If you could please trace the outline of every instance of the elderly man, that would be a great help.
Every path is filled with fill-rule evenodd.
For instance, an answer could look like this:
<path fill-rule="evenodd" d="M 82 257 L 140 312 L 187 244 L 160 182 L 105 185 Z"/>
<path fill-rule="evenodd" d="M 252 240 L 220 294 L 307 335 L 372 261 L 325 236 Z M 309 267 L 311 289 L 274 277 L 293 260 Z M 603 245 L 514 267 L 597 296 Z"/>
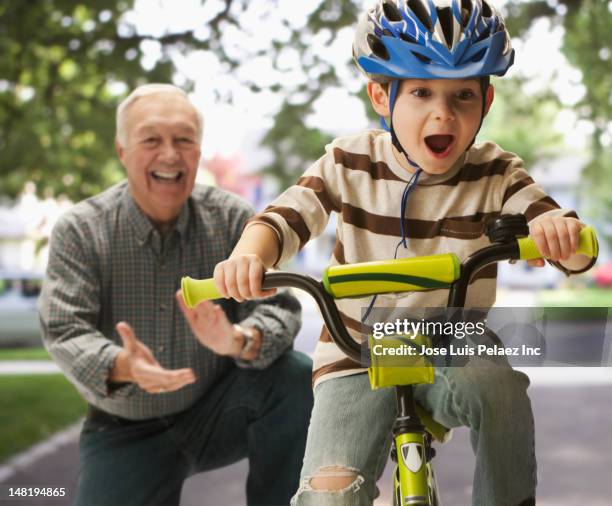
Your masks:
<path fill-rule="evenodd" d="M 152 84 L 136 88 L 117 109 L 116 151 L 127 172 L 127 180 L 79 204 L 61 218 L 53 231 L 47 274 L 41 298 L 40 313 L 46 348 L 90 404 L 80 440 L 81 466 L 76 501 L 78 505 L 177 505 L 185 478 L 196 472 L 218 468 L 248 456 L 250 467 L 246 488 L 248 504 L 267 505 L 287 504 L 297 488 L 312 400 L 310 383 L 311 363 L 307 357 L 290 349 L 300 324 L 300 305 L 291 295 L 282 292 L 257 303 L 222 300 L 219 305 L 204 302 L 192 311 L 184 305 L 178 288 L 181 276 L 211 277 L 215 264 L 229 256 L 252 210 L 244 201 L 217 188 L 194 186 L 201 151 L 202 119 L 183 91 L 171 85 Z"/>

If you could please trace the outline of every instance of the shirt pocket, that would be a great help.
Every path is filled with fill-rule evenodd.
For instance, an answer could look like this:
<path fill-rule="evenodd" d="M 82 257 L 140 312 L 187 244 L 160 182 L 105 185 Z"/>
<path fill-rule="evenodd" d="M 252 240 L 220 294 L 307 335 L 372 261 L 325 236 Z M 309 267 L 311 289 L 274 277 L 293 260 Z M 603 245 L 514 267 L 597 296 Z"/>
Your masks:
<path fill-rule="evenodd" d="M 446 218 L 441 221 L 440 230 L 440 235 L 451 238 L 460 239 L 472 240 L 484 237 L 486 222 L 484 218 L 470 217 L 465 218 Z"/>

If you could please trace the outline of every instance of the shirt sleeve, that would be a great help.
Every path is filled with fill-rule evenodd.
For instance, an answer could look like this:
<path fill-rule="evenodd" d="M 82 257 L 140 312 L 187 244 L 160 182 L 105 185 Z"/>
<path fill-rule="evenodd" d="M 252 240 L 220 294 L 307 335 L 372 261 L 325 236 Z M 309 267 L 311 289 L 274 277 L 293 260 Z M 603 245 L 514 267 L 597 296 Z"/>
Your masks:
<path fill-rule="evenodd" d="M 256 358 L 251 361 L 236 359 L 236 363 L 239 367 L 262 369 L 268 366 L 284 353 L 293 347 L 293 341 L 301 326 L 301 306 L 297 299 L 288 291 L 284 290 L 271 297 L 258 301 L 246 301 L 238 305 L 237 319 L 242 327 L 256 327 L 262 334 L 261 348 Z"/>
<path fill-rule="evenodd" d="M 340 193 L 340 180 L 333 153 L 333 146 L 329 144 L 326 148 L 327 153 L 311 166 L 295 184 L 289 188 L 269 205 L 264 212 L 253 217 L 246 226 L 251 226 L 257 223 L 269 226 L 276 232 L 280 240 L 280 252 L 274 266 L 284 263 L 289 260 L 310 240 L 323 232 L 329 220 L 332 211 L 339 212 L 341 200 Z"/>
<path fill-rule="evenodd" d="M 529 224 L 547 216 L 560 216 L 578 218 L 577 214 L 574 210 L 561 208 L 543 189 L 540 185 L 535 182 L 524 168 L 522 160 L 514 155 L 503 178 L 502 191 L 502 214 L 514 214 L 519 213 L 524 214 Z M 558 262 L 546 260 L 563 272 L 568 276 L 572 274 L 577 274 L 588 271 L 595 263 L 598 257 L 594 257 L 587 266 L 579 270 L 574 271 L 566 268 Z"/>
<path fill-rule="evenodd" d="M 279 290 L 275 295 L 264 299 L 247 301 L 240 303 L 231 300 L 231 306 L 226 309 L 230 319 L 244 327 L 256 327 L 262 334 L 261 346 L 257 357 L 251 361 L 235 359 L 238 367 L 264 369 L 293 346 L 293 342 L 301 326 L 301 305 L 289 290 Z M 248 206 L 233 206 L 229 228 L 232 233 L 232 249 L 238 241 L 247 222 L 253 214 L 253 210 Z"/>
<path fill-rule="evenodd" d="M 93 239 L 87 240 L 85 230 L 81 229 L 67 217 L 62 217 L 54 227 L 51 237 L 48 265 L 39 303 L 39 315 L 45 347 L 68 378 L 86 397 L 94 400 L 106 397 L 120 398 L 132 395 L 135 384 L 108 384 L 108 375 L 121 348 L 96 329 L 100 308 L 100 275 L 93 246 Z"/>

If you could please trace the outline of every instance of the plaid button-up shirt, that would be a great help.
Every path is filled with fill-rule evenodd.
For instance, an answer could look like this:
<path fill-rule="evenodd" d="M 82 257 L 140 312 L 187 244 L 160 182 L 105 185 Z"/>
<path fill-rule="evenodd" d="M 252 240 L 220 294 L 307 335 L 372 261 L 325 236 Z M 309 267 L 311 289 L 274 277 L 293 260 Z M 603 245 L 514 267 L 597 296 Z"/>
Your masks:
<path fill-rule="evenodd" d="M 232 323 L 257 327 L 263 334 L 262 347 L 257 358 L 249 363 L 217 355 L 200 344 L 193 335 L 174 298 L 182 276 L 210 278 L 216 264 L 230 255 L 252 210 L 246 202 L 227 192 L 211 187 L 197 186 L 181 211 L 173 231 L 162 237 L 135 203 L 128 190 L 127 183 L 123 182 L 92 198 L 78 204 L 60 218 L 52 233 L 48 266 L 39 306 L 44 342 L 52 357 L 89 403 L 107 412 L 129 419 L 144 419 L 177 413 L 189 407 L 210 388 L 231 368 L 236 366 L 264 368 L 291 347 L 300 325 L 300 305 L 294 297 L 285 291 L 259 302 L 250 301 L 239 304 L 232 300 L 219 301 Z M 133 327 L 137 337 L 149 347 L 161 365 L 167 369 L 192 368 L 197 376 L 196 382 L 177 391 L 163 394 L 149 394 L 132 383 L 118 385 L 108 384 L 108 374 L 121 347 L 121 340 L 114 327 L 118 321 L 126 321 Z"/>

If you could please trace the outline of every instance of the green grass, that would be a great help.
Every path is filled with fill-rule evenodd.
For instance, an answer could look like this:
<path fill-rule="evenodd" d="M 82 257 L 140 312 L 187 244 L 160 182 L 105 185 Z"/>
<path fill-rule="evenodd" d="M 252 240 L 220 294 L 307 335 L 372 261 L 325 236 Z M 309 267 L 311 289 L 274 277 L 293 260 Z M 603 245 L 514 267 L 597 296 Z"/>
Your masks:
<path fill-rule="evenodd" d="M 61 374 L 20 376 L 14 375 L 0 376 L 0 462 L 5 461 L 8 457 L 26 449 L 36 443 L 47 438 L 56 432 L 75 422 L 85 414 L 86 403 L 77 391 Z"/>
<path fill-rule="evenodd" d="M 543 307 L 612 307 L 612 289 L 601 288 L 597 287 L 586 287 L 588 288 L 564 289 L 542 290 L 537 293 L 536 298 L 538 306 Z"/>
<path fill-rule="evenodd" d="M 37 347 L 35 348 L 10 348 L 4 349 L 0 348 L 0 361 L 7 360 L 52 360 L 44 347 Z"/>
<path fill-rule="evenodd" d="M 560 321 L 599 320 L 607 316 L 606 309 L 612 307 L 612 289 L 608 289 L 596 287 L 586 287 L 584 288 L 545 290 L 539 291 L 536 296 L 536 304 L 538 307 L 547 308 L 547 314 L 549 319 Z"/>

